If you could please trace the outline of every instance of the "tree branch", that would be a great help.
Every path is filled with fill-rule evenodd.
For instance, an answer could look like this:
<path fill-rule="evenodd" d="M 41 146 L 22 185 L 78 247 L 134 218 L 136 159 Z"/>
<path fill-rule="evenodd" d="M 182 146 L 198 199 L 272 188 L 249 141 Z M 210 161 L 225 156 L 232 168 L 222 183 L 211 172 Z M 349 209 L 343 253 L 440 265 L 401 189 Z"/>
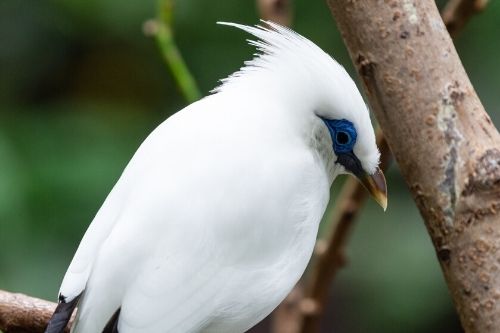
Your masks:
<path fill-rule="evenodd" d="M 368 194 L 366 190 L 356 179 L 349 177 L 344 184 L 334 207 L 334 216 L 331 223 L 334 229 L 324 247 L 319 245 L 320 250 L 316 252 L 315 263 L 311 269 L 312 271 L 307 283 L 305 295 L 301 307 L 300 332 L 306 333 L 319 331 L 320 318 L 323 313 L 327 303 L 331 284 L 339 269 L 343 267 L 345 263 L 345 259 L 344 252 L 355 221 L 361 208 L 368 198 Z M 380 167 L 384 172 L 388 169 L 392 156 L 389 147 L 384 139 L 381 130 L 377 132 L 377 141 L 381 154 L 381 163 Z"/>
<path fill-rule="evenodd" d="M 319 331 L 320 320 L 328 301 L 329 291 L 331 284 L 340 268 L 344 267 L 345 261 L 344 252 L 358 214 L 368 197 L 368 193 L 358 181 L 351 177 L 345 180 L 333 210 L 335 214 L 330 223 L 333 229 L 327 240 L 318 240 L 315 251 L 310 275 L 300 284 L 296 286 L 291 294 L 280 306 L 276 311 L 272 331 L 276 333 L 293 333 L 300 332 L 307 333 Z M 392 155 L 381 131 L 377 130 L 377 143 L 381 153 L 381 170 L 386 171 L 389 167 Z"/>
<path fill-rule="evenodd" d="M 442 17 L 445 24 L 451 36 L 454 37 L 459 33 L 472 16 L 480 12 L 485 8 L 488 3 L 488 0 L 449 0 L 442 12 Z"/>
<path fill-rule="evenodd" d="M 292 11 L 291 0 L 257 0 L 257 6 L 259 13 L 260 17 L 265 20 L 269 20 L 280 24 L 284 26 L 290 26 L 292 19 Z"/>
<path fill-rule="evenodd" d="M 497 262 L 500 237 L 500 137 L 478 98 L 464 70 L 433 0 L 383 2 L 376 6 L 369 0 L 328 0 L 329 4 L 353 61 L 363 81 L 368 98 L 426 224 L 448 285 L 465 330 L 469 332 L 496 332 L 500 326 L 500 272 Z"/>
<path fill-rule="evenodd" d="M 36 333 L 43 332 L 57 305 L 58 304 L 20 294 L 16 294 L 0 290 L 0 331 L 7 333 Z M 65 332 L 69 332 L 68 328 Z"/>
<path fill-rule="evenodd" d="M 291 298 L 284 301 L 283 305 L 276 310 L 275 321 L 282 317 L 289 321 L 287 325 L 274 325 L 272 331 L 276 333 L 315 332 L 319 331 L 321 317 L 327 304 L 330 286 L 336 274 L 345 262 L 344 253 L 347 242 L 359 211 L 367 199 L 366 192 L 360 183 L 353 179 L 349 178 L 344 185 L 339 195 L 334 209 L 335 214 L 330 224 L 334 229 L 328 240 L 319 240 L 317 247 L 320 251 L 315 251 L 315 257 L 311 266 L 312 275 L 297 287 Z M 447 29 L 456 36 L 474 14 L 483 9 L 488 1 L 450 0 L 443 12 L 442 16 L 446 23 Z M 377 134 L 377 144 L 380 148 L 381 154 L 381 166 L 384 171 L 388 168 L 392 155 L 382 132 L 380 130 Z M 482 2 L 481 8 L 475 7 L 475 10 L 466 10 L 466 4 L 473 2 Z M 459 20 L 461 25 L 453 24 Z M 303 288 L 307 289 L 304 295 Z"/>

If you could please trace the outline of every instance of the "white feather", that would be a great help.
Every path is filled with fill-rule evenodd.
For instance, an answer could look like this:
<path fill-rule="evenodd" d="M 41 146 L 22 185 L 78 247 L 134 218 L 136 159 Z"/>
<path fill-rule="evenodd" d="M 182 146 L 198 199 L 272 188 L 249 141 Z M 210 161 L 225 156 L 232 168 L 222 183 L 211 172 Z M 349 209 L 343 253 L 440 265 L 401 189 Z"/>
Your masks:
<path fill-rule="evenodd" d="M 264 52 L 226 80 L 213 94 L 185 108 L 161 124 L 141 145 L 85 234 L 61 286 L 61 293 L 70 300 L 83 291 L 73 332 L 100 332 L 115 311 L 121 307 L 118 328 L 120 332 L 243 332 L 265 317 L 281 302 L 303 273 L 313 250 L 319 222 L 329 201 L 329 187 L 342 168 L 336 167 L 330 136 L 320 117 L 351 119 L 358 130 L 358 140 L 355 150 L 367 171 L 378 164 L 378 154 L 367 110 L 353 82 L 340 66 L 310 41 L 288 29 L 266 21 L 270 28 L 250 27 L 227 23 L 255 35 L 261 41 L 251 42 Z"/>

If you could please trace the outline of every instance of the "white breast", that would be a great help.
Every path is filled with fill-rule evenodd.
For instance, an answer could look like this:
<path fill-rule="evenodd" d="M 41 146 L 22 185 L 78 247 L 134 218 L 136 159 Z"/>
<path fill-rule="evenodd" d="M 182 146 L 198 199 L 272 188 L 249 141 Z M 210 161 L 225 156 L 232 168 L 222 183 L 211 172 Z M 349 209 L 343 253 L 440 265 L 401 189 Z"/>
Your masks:
<path fill-rule="evenodd" d="M 114 218 L 102 224 L 101 218 L 96 219 L 83 240 L 66 276 L 61 290 L 64 295 L 79 294 L 82 286 L 86 285 L 74 332 L 99 332 L 115 310 L 121 306 L 119 331 L 123 333 L 138 332 L 236 332 L 248 329 L 272 311 L 288 293 L 302 274 L 312 253 L 319 223 L 328 202 L 330 181 L 321 158 L 301 132 L 295 133 L 285 119 L 267 116 L 263 111 L 230 109 L 235 101 L 226 101 L 219 94 L 203 100 L 178 113 L 153 132 L 134 156 L 98 216 Z M 241 108 L 252 108 L 250 104 L 243 103 Z M 96 221 L 106 228 L 93 227 Z"/>

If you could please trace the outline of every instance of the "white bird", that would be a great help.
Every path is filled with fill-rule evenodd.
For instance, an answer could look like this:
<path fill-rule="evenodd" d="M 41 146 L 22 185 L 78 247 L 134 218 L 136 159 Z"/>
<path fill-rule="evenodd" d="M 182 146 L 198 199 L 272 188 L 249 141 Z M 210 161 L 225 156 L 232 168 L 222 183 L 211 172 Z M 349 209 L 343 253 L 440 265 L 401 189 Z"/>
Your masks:
<path fill-rule="evenodd" d="M 289 29 L 266 21 L 267 27 L 221 23 L 239 28 L 257 37 L 259 41 L 250 41 L 261 53 L 228 78 L 208 96 L 176 113 L 156 128 L 140 146 L 88 228 L 66 273 L 60 289 L 59 303 L 46 332 L 62 332 L 77 304 L 78 308 L 72 331 L 77 333 L 116 332 L 244 332 L 266 317 L 286 296 L 302 275 L 311 256 L 317 235 L 319 223 L 329 202 L 329 189 L 337 175 L 349 173 L 360 179 L 385 210 L 387 202 L 385 180 L 378 167 L 379 155 L 367 107 L 353 81 L 341 66 L 312 42 Z"/>

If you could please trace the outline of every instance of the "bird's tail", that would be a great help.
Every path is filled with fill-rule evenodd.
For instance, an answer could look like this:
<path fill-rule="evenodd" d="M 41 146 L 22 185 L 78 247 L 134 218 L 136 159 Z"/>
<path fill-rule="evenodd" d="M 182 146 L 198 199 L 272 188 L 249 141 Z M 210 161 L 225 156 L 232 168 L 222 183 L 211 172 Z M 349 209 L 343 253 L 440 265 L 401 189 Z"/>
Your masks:
<path fill-rule="evenodd" d="M 80 298 L 81 294 L 77 296 L 72 300 L 66 303 L 64 296 L 60 295 L 58 304 L 51 318 L 45 331 L 45 333 L 63 333 Z"/>

